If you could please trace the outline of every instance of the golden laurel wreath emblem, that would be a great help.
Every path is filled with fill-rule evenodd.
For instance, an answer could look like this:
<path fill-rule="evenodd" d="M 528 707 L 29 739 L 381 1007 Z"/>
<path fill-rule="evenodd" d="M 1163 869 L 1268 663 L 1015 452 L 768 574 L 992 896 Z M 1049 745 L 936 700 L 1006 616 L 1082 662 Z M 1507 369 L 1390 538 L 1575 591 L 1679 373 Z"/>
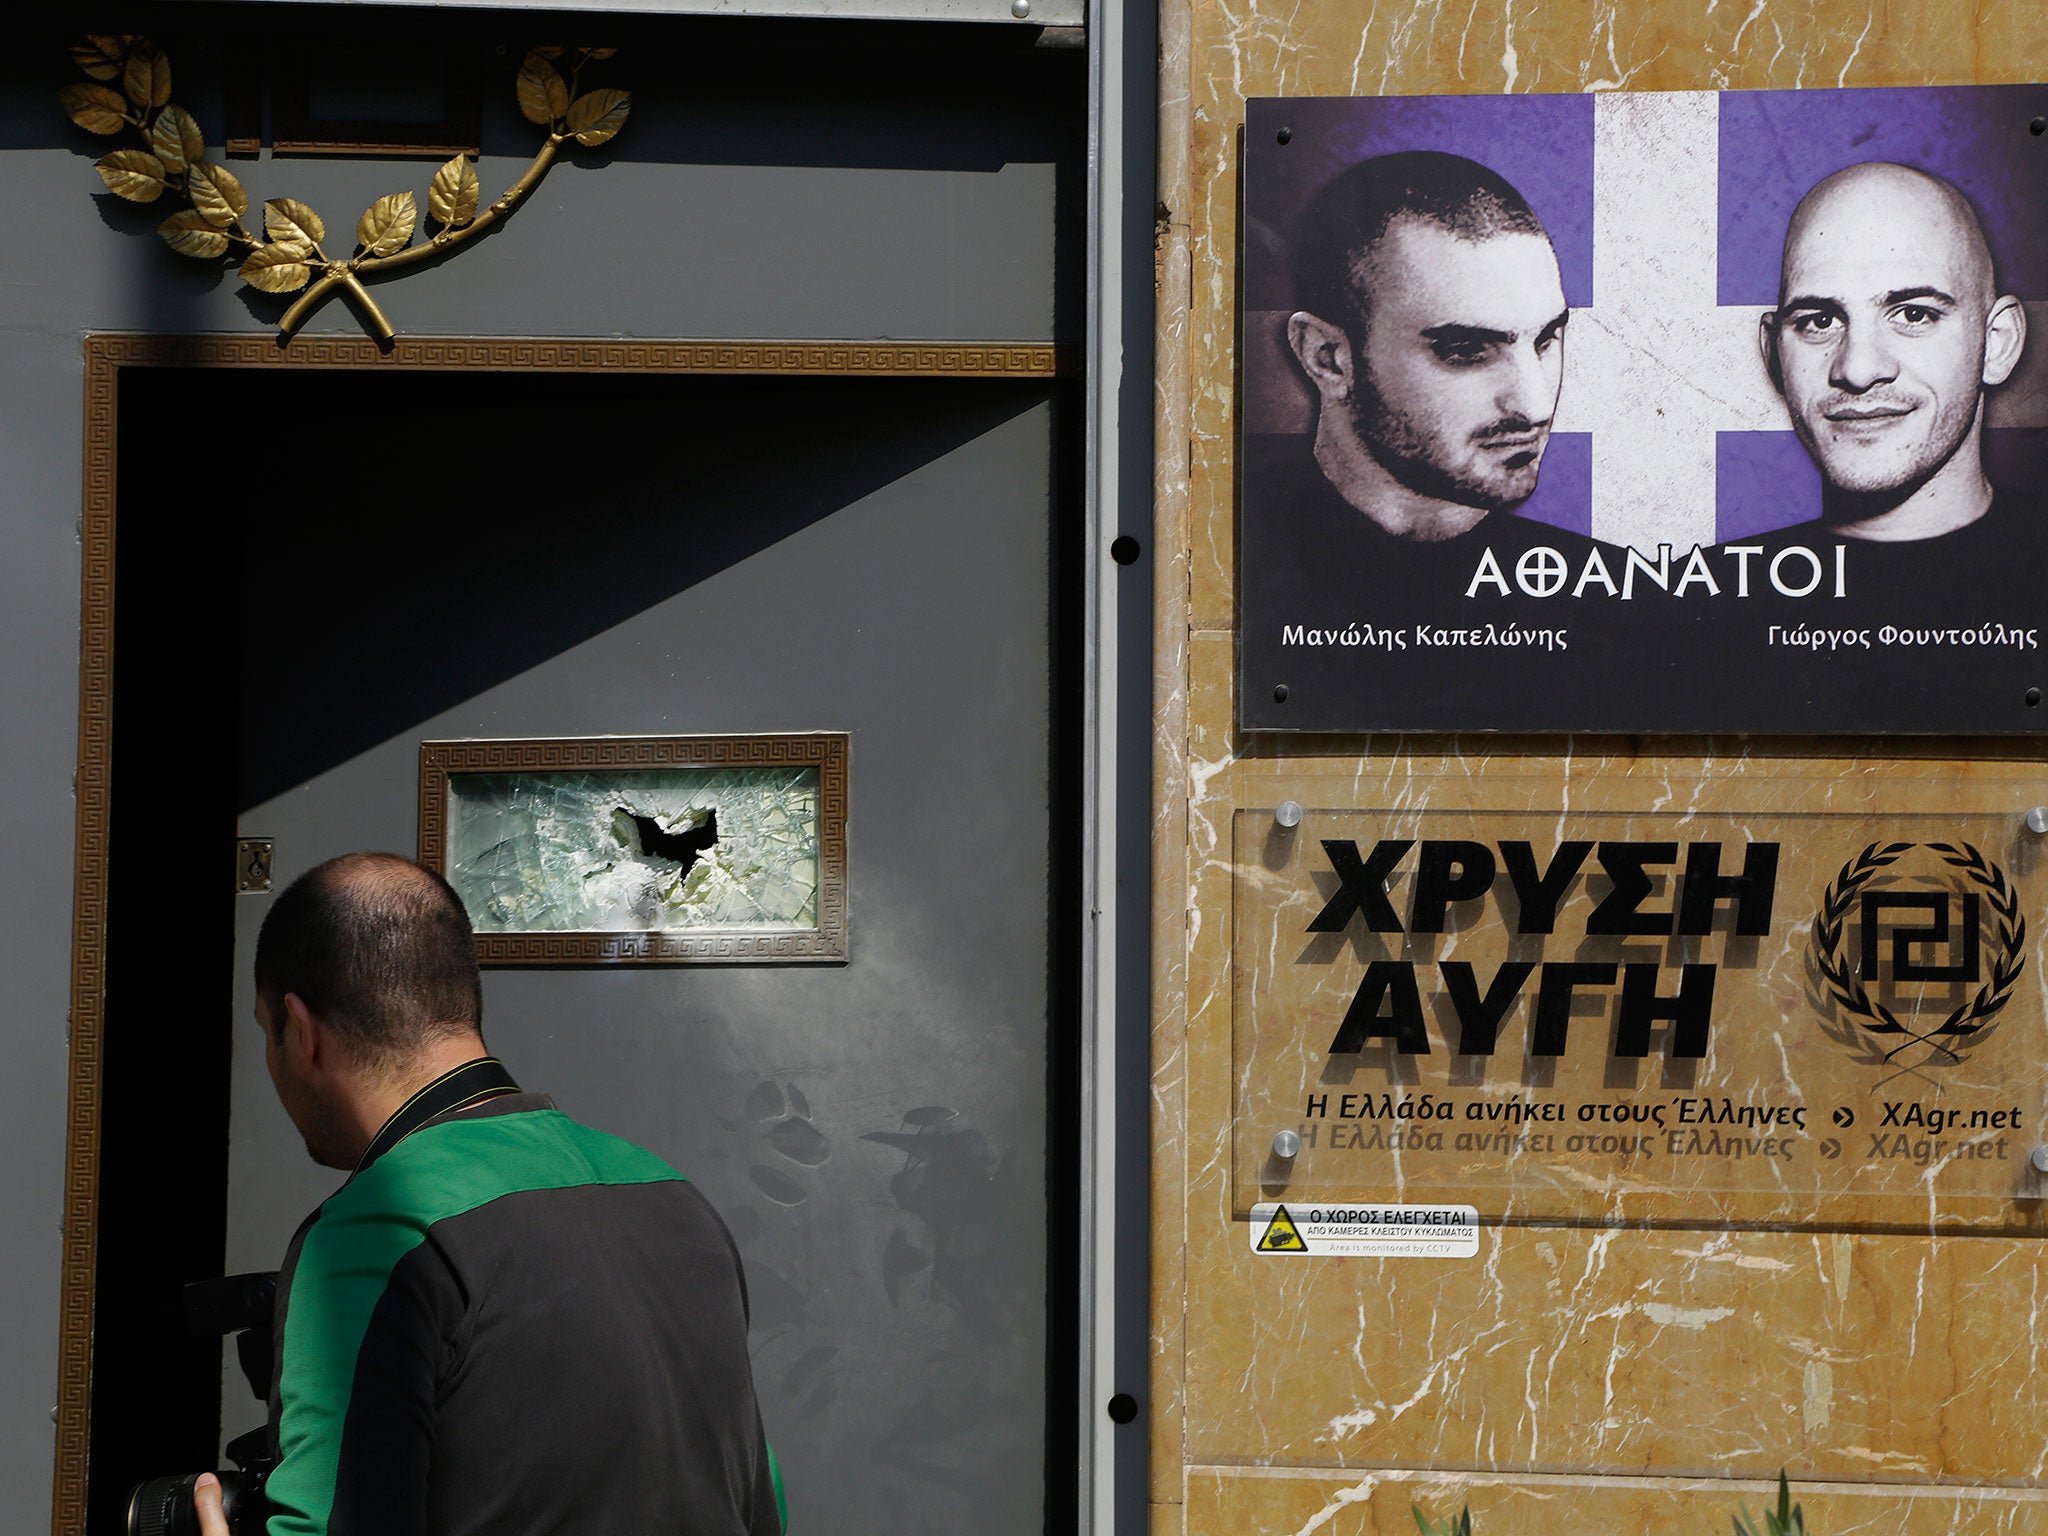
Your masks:
<path fill-rule="evenodd" d="M 1813 926 L 1812 963 L 1837 1007 L 1868 1036 L 1904 1038 L 1877 1057 L 1886 1064 L 1916 1043 L 1928 1045 L 1952 1062 L 1961 1061 L 1960 1050 L 1988 1026 L 2008 1002 L 2025 967 L 2026 920 L 2019 908 L 2019 894 L 2002 869 L 1970 844 L 1930 843 L 1923 845 L 1983 891 L 1994 920 L 1990 928 L 1988 979 L 1932 1029 L 1916 1029 L 1868 992 L 1844 948 L 1845 923 L 1864 887 L 1919 844 L 1908 842 L 1872 843 L 1845 864 L 1827 887 Z"/>
<path fill-rule="evenodd" d="M 606 143 L 622 129 L 630 110 L 630 92 L 613 88 L 579 91 L 582 70 L 617 53 L 613 48 L 538 47 L 526 53 L 515 84 L 521 114 L 548 133 L 533 162 L 494 202 L 483 206 L 478 172 L 466 154 L 458 154 L 436 171 L 427 190 L 428 215 L 440 229 L 414 244 L 420 220 L 416 198 L 411 190 L 378 198 L 358 219 L 349 255 L 328 254 L 326 221 L 306 203 L 286 196 L 264 202 L 261 239 L 242 226 L 250 200 L 235 173 L 207 156 L 204 134 L 192 115 L 173 103 L 170 60 L 156 43 L 141 35 L 94 34 L 70 49 L 72 58 L 93 83 L 68 85 L 59 97 L 71 122 L 94 135 L 113 136 L 133 128 L 144 147 L 116 149 L 94 164 L 109 192 L 126 201 L 147 205 L 168 196 L 190 205 L 166 217 L 157 232 L 176 253 L 201 260 L 235 259 L 244 282 L 266 294 L 305 293 L 286 310 L 278 325 L 287 338 L 322 299 L 339 287 L 351 295 L 378 341 L 388 344 L 396 333 L 359 279 L 448 253 L 507 216 L 537 185 L 568 141 L 588 148 Z"/>

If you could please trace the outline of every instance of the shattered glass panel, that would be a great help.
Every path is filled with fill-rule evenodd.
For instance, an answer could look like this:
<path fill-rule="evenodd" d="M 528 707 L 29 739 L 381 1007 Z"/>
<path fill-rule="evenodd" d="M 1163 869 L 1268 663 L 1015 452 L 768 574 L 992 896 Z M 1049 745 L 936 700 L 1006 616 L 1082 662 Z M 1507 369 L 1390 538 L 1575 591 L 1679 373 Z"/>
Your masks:
<path fill-rule="evenodd" d="M 820 771 L 815 767 L 693 767 L 593 772 L 458 774 L 450 776 L 448 875 L 479 932 L 801 931 L 817 929 L 820 862 Z"/>

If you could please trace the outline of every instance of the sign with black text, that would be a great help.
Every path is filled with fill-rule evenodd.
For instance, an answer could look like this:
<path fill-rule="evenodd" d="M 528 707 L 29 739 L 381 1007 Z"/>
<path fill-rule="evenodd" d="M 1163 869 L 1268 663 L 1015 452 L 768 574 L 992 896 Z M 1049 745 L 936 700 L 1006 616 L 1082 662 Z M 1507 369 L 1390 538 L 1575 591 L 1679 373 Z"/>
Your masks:
<path fill-rule="evenodd" d="M 1896 1222 L 2009 1227 L 2037 1220 L 2047 1184 L 2028 1159 L 2048 1134 L 2048 1033 L 2041 1008 L 2038 858 L 2013 817 L 1577 813 L 1542 819 L 1478 812 L 1309 812 L 1296 830 L 1275 835 L 1271 813 L 1237 813 L 1238 868 L 1232 941 L 1236 1189 L 1240 1209 L 1283 1200 L 1291 1214 L 1404 1202 L 1473 1202 L 1494 1218 Z M 1274 1151 L 1276 1133 L 1291 1133 L 1291 1159 Z"/>

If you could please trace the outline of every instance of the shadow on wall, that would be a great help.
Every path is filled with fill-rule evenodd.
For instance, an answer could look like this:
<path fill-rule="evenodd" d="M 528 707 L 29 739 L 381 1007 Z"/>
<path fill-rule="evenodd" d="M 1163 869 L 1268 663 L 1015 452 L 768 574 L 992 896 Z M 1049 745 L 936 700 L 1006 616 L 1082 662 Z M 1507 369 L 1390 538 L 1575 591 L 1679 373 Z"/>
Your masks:
<path fill-rule="evenodd" d="M 903 1164 L 889 1177 L 888 1189 L 901 1216 L 892 1229 L 881 1254 L 880 1278 L 890 1309 L 900 1311 L 907 1301 L 936 1302 L 954 1312 L 966 1332 L 994 1340 L 1012 1336 L 1036 1293 L 1037 1275 L 1019 1273 L 1011 1261 L 1007 1217 L 1030 1191 L 1019 1188 L 1014 1156 L 996 1156 L 983 1132 L 961 1123 L 959 1112 L 938 1105 L 904 1111 L 897 1131 L 864 1133 L 859 1139 L 903 1152 Z M 809 1173 L 829 1163 L 836 1149 L 831 1138 L 816 1126 L 809 1101 L 798 1085 L 763 1081 L 749 1094 L 743 1113 L 762 1133 L 769 1160 L 750 1163 L 746 1176 L 763 1197 L 786 1208 L 805 1204 L 813 1194 Z M 764 1335 L 805 1322 L 805 1298 L 796 1287 L 756 1259 L 748 1270 L 754 1327 Z M 838 1352 L 821 1345 L 802 1354 L 787 1372 L 782 1390 L 792 1396 Z M 746 1220 L 743 1211 L 734 1217 L 735 1230 Z"/>
<path fill-rule="evenodd" d="M 132 370 L 121 383 L 123 521 L 138 513 L 181 531 L 163 555 L 189 567 L 183 579 L 239 613 L 238 667 L 246 722 L 237 765 L 237 809 L 258 804 L 704 581 L 1041 403 L 1045 385 L 945 381 L 322 373 L 267 374 Z M 233 422 L 235 496 L 188 469 L 188 422 Z M 887 585 L 889 571 L 848 570 L 848 584 Z M 289 426 L 276 402 L 290 393 Z"/>
<path fill-rule="evenodd" d="M 1040 28 L 933 28 L 914 23 L 821 20 L 793 28 L 788 21 L 708 16 L 657 18 L 612 15 L 604 18 L 604 41 L 621 49 L 605 84 L 631 89 L 635 102 L 631 133 L 597 153 L 576 150 L 564 164 L 638 163 L 1000 172 L 1006 165 L 1077 159 L 1083 120 L 1044 109 L 1048 95 L 1078 100 L 1086 79 L 1086 51 L 1037 46 Z M 475 19 L 411 10 L 401 20 L 333 8 L 314 17 L 265 16 L 263 36 L 360 45 L 348 76 L 368 87 L 377 85 L 377 49 L 445 38 L 476 51 L 483 85 L 483 143 L 487 153 L 524 158 L 535 146 L 534 130 L 514 109 L 513 82 L 524 46 L 558 41 L 547 22 L 481 31 Z M 0 150 L 63 148 L 78 152 L 81 197 L 99 188 L 90 163 L 117 143 L 86 134 L 66 121 L 56 92 L 79 77 L 67 49 L 87 27 L 82 23 L 29 30 L 0 59 Z M 230 71 L 251 67 L 228 51 L 248 30 L 247 23 L 202 13 L 177 25 L 159 25 L 150 33 L 174 56 L 177 101 L 193 113 L 218 154 Z M 318 164 L 299 159 L 264 169 L 319 183 Z M 251 187 L 255 196 L 310 196 L 297 185 Z M 129 227 L 151 234 L 158 220 L 130 207 Z"/>
<path fill-rule="evenodd" d="M 746 1175 L 762 1196 L 785 1208 L 842 1202 L 886 1169 L 888 1197 L 852 1195 L 875 1213 L 862 1227 L 889 1231 L 877 1255 L 862 1232 L 862 1249 L 810 1274 L 808 1291 L 765 1259 L 760 1212 L 742 1205 L 727 1214 L 746 1259 L 755 1365 L 768 1400 L 798 1408 L 779 1423 L 786 1466 L 830 1464 L 833 1448 L 860 1456 L 883 1486 L 901 1489 L 898 1513 L 917 1530 L 987 1528 L 994 1514 L 976 1501 L 990 1492 L 988 1481 L 963 1485 L 962 1466 L 1003 1467 L 1010 1500 L 1038 1483 L 1040 1446 L 1034 1403 L 1043 1273 L 1036 1264 L 1019 1264 L 1014 1215 L 1036 1196 L 1013 1149 L 998 1156 L 986 1136 L 950 1107 L 922 1106 L 902 1112 L 896 1130 L 861 1133 L 857 1139 L 902 1155 L 892 1170 L 870 1156 L 834 1188 L 829 1165 L 843 1149 L 817 1125 L 809 1098 L 795 1083 L 760 1082 L 747 1097 L 740 1121 L 721 1121 L 727 1130 L 753 1134 L 757 1151 Z M 832 1336 L 825 1286 L 878 1280 L 887 1303 L 886 1324 L 919 1339 L 914 1379 L 883 1382 L 871 1376 L 879 1358 L 863 1339 Z M 832 1413 L 847 1398 L 866 1407 Z"/>

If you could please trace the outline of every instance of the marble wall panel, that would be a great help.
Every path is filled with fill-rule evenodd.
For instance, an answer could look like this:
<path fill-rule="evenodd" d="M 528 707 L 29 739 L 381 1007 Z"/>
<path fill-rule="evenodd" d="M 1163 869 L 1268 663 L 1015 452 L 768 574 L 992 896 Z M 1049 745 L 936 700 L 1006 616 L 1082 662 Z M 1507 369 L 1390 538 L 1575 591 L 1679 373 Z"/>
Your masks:
<path fill-rule="evenodd" d="M 1906 757 L 1818 742 L 1811 757 L 1759 759 L 1738 747 L 1592 742 L 1569 756 L 1533 742 L 1483 756 L 1440 742 L 1361 742 L 1357 757 L 1232 752 L 1229 637 L 1198 634 L 1191 648 L 1189 760 L 1192 898 L 1188 908 L 1185 1451 L 1189 1462 L 1726 1472 L 1758 1477 L 1785 1463 L 1831 1478 L 2035 1480 L 2048 1472 L 2048 1385 L 2034 1376 L 2048 1263 L 2035 1241 L 1832 1231 L 1658 1230 L 1513 1226 L 1485 1231 L 1478 1261 L 1255 1259 L 1232 1181 L 1231 1133 L 1239 1079 L 1233 1057 L 1230 917 L 1238 879 L 1230 837 L 1233 812 L 1293 795 L 1311 804 L 1515 810 L 1549 826 L 1561 809 L 1736 805 L 1857 814 L 1999 809 L 2014 822 L 2045 784 L 2038 766 L 2016 756 Z M 1662 1216 L 1686 1220 L 1682 1201 Z"/>
<path fill-rule="evenodd" d="M 1815 1533 L 1895 1536 L 2048 1530 L 2048 1394 L 2032 1382 L 2048 1268 L 2030 1236 L 1938 1236 L 1894 1230 L 1528 1226 L 1486 1229 L 1477 1260 L 1254 1260 L 1231 1192 L 1233 815 L 1289 797 L 1334 808 L 1528 810 L 1706 805 L 1897 812 L 1968 805 L 2004 814 L 2048 798 L 2048 775 L 2023 743 L 1243 736 L 1233 726 L 1238 130 L 1247 96 L 2005 83 L 2048 78 L 2048 34 L 2034 0 L 1706 0 L 1644 4 L 1438 0 L 1308 6 L 1292 0 L 1167 0 L 1163 10 L 1159 281 L 1159 850 L 1155 865 L 1155 1258 L 1156 1355 L 1152 1481 L 1155 1531 L 1406 1536 L 1411 1496 L 1440 1514 L 1471 1497 L 1477 1532 L 1724 1531 L 1741 1496 L 1760 1509 L 1766 1479 L 1782 1464 L 1826 1482 L 1799 1490 Z"/>
<path fill-rule="evenodd" d="M 2048 846 L 2024 824 L 2027 799 L 1974 784 L 1990 805 L 1966 811 L 1945 774 L 1936 780 L 1941 809 L 1909 812 L 1931 784 L 1907 779 L 1875 809 L 1852 780 L 1731 779 L 1692 785 L 1661 810 L 1607 808 L 1638 797 L 1626 776 L 1565 808 L 1476 809 L 1457 804 L 1478 789 L 1522 799 L 1509 775 L 1458 784 L 1447 804 L 1331 811 L 1320 777 L 1253 780 L 1276 800 L 1239 809 L 1232 821 L 1231 1049 L 1233 1209 L 1242 1216 L 1259 1200 L 1328 1207 L 1395 1199 L 1475 1204 L 1486 1219 L 1960 1230 L 2048 1233 L 2048 1181 L 2028 1160 L 2048 1132 L 2048 1030 L 2039 983 L 2048 935 L 2025 914 L 2048 909 Z M 1351 911 L 1340 933 L 1309 930 L 1351 896 L 1327 851 L 1398 855 L 1378 912 Z M 1521 904 L 1504 860 L 1516 848 L 1565 881 Z M 1708 864 L 1729 879 L 1754 871 L 1741 899 L 1702 910 Z M 1486 890 L 1443 902 L 1435 871 Z M 1283 1163 L 1270 1149 L 1277 1130 L 1297 1131 L 1301 1148 Z M 1271 808 L 1283 794 L 1303 809 L 1297 827 L 1281 826 Z M 1788 814 L 1758 806 L 1791 790 L 1809 808 Z M 1605 869 L 1642 877 L 1634 897 Z M 1873 950 L 1880 979 L 1858 979 Z M 1655 1015 L 1675 999 L 1684 1022 Z M 1636 923 L 1633 936 L 1595 930 Z M 1659 1003 L 1642 1007 L 1645 978 Z"/>
<path fill-rule="evenodd" d="M 1769 1477 L 1782 1465 L 1814 1478 L 2038 1486 L 2048 1475 L 2048 1395 L 2033 1364 L 2048 1337 L 2048 1270 L 2033 1239 L 1514 1227 L 1482 1229 L 1477 1259 L 1258 1258 L 1223 1200 L 1191 1201 L 1189 1332 L 1186 1451 L 1191 1462 L 1341 1467 L 1450 1467 L 1525 1472 L 1619 1471 Z"/>
<path fill-rule="evenodd" d="M 1186 1528 L 1191 1531 L 1227 1531 L 1236 1536 L 1413 1536 L 1415 1506 L 1438 1519 L 1471 1508 L 1475 1536 L 1583 1536 L 1588 1533 L 1725 1533 L 1739 1510 L 1758 1517 L 1777 1503 L 1775 1483 L 1653 1478 L 1493 1478 L 1472 1475 L 1395 1473 L 1318 1475 L 1284 1471 L 1200 1467 L 1189 1476 Z M 1807 1515 L 1809 1531 L 1835 1536 L 2028 1536 L 2048 1525 L 2048 1503 L 2040 1493 L 1985 1490 L 1912 1490 L 1835 1484 L 1796 1484 L 1793 1497 Z"/>

